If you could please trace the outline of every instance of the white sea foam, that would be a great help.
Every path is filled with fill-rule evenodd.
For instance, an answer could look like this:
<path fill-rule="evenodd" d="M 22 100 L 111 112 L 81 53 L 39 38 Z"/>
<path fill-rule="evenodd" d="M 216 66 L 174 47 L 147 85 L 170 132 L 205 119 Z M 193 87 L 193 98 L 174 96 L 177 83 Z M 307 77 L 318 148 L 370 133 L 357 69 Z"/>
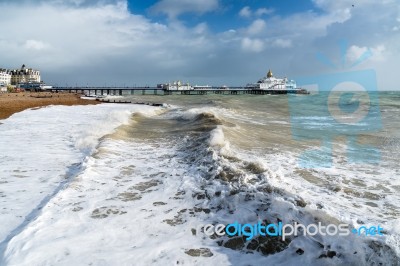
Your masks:
<path fill-rule="evenodd" d="M 195 174 L 191 174 L 175 155 L 176 151 L 174 147 L 165 143 L 162 148 L 156 143 L 148 143 L 105 138 L 98 147 L 98 152 L 87 159 L 82 170 L 65 189 L 60 191 L 49 200 L 35 220 L 26 223 L 23 229 L 8 242 L 5 248 L 3 263 L 13 265 L 57 264 L 62 265 L 80 264 L 109 265 L 129 265 L 133 263 L 140 265 L 178 263 L 206 265 L 213 263 L 229 264 L 229 258 L 215 246 L 209 246 L 212 241 L 193 236 L 190 229 L 200 224 L 202 220 L 193 220 L 182 226 L 180 219 L 176 217 L 194 207 L 190 190 L 195 189 Z M 208 245 L 213 254 L 212 258 L 188 256 L 184 252 Z M 61 110 L 53 110 L 55 114 Z"/>
<path fill-rule="evenodd" d="M 224 134 L 221 127 L 217 127 L 217 128 L 212 131 L 211 131 L 210 135 L 211 135 L 209 140 L 209 144 L 212 146 L 218 146 L 222 147 L 226 144 Z"/>
<path fill-rule="evenodd" d="M 345 262 L 350 265 L 358 265 L 371 252 L 367 247 L 368 238 L 313 237 L 298 237 L 283 251 L 266 257 L 257 252 L 250 254 L 219 246 L 214 239 L 193 235 L 191 230 L 205 223 L 253 222 L 261 217 L 274 221 L 312 223 L 316 219 L 333 223 L 346 222 L 358 226 L 361 218 L 366 225 L 387 219 L 390 214 L 379 214 L 377 207 L 356 206 L 365 202 L 365 198 L 342 194 L 341 201 L 337 197 L 346 187 L 362 193 L 375 190 L 380 193 L 379 178 L 384 178 L 384 173 L 371 172 L 367 177 L 373 177 L 365 190 L 354 183 L 361 177 L 349 177 L 349 170 L 344 167 L 311 172 L 316 176 L 303 177 L 297 173 L 296 153 L 282 152 L 263 154 L 258 150 L 242 150 L 228 139 L 226 132 L 233 128 L 220 125 L 211 131 L 208 139 L 203 143 L 195 143 L 191 135 L 180 139 L 178 144 L 171 141 L 138 138 L 122 139 L 111 137 L 99 138 L 113 131 L 117 125 L 129 122 L 131 112 L 142 112 L 146 117 L 161 113 L 160 109 L 146 106 L 99 105 L 84 107 L 54 107 L 17 114 L 0 125 L 0 143 L 21 143 L 16 149 L 8 148 L 2 158 L 8 162 L 0 165 L 1 180 L 8 182 L 2 191 L 1 198 L 8 207 L 5 211 L 3 237 L 10 236 L 0 248 L 4 253 L 3 263 L 11 265 L 72 265 L 76 264 L 113 265 L 164 265 L 174 263 L 189 265 L 246 265 L 250 264 L 293 265 L 333 265 Z M 219 118 L 234 119 L 230 110 L 213 108 L 193 108 L 188 111 L 178 108 L 159 119 L 177 118 L 192 119 L 205 111 Z M 392 219 L 384 226 L 389 233 L 382 241 L 394 249 L 399 244 L 397 220 Z M 398 198 L 393 192 L 382 199 L 368 199 L 377 204 L 397 204 Z M 216 172 L 234 173 L 235 179 L 229 183 L 209 176 Z M 342 256 L 318 260 L 319 254 L 328 246 Z M 191 251 L 206 247 L 213 255 L 209 257 L 187 255 Z M 67 186 L 57 190 L 60 183 L 71 175 Z M 301 198 L 308 205 L 303 208 L 296 203 Z M 262 192 L 257 188 L 273 187 L 270 192 Z M 12 209 L 12 202 L 16 200 L 20 210 Z M 243 116 L 241 121 L 253 124 L 251 119 Z M 42 205 L 43 193 L 50 196 Z M 295 252 L 300 248 L 305 252 L 300 256 Z M 341 187 L 340 193 L 330 188 Z M 362 173 L 374 170 L 366 167 Z M 24 221 L 24 216 L 30 213 L 30 217 Z M 36 211 L 38 205 L 44 208 Z"/>
<path fill-rule="evenodd" d="M 110 133 L 118 126 L 129 121 L 130 114 L 137 110 L 152 112 L 154 108 L 146 106 L 119 106 L 103 104 L 94 106 L 76 106 L 72 107 L 60 106 L 55 106 L 33 110 L 27 110 L 2 121 L 0 128 L 0 145 L 1 149 L 0 172 L 1 215 L 0 220 L 0 242 L 13 235 L 32 219 L 53 193 L 57 191 L 63 183 L 81 169 L 84 158 L 93 152 L 99 142 L 99 138 L 106 134 Z"/>
<path fill-rule="evenodd" d="M 273 167 L 275 173 L 280 173 L 281 178 L 273 178 L 269 180 L 272 185 L 302 198 L 307 202 L 307 209 L 315 217 L 322 217 L 326 220 L 332 221 L 337 220 L 351 225 L 358 229 L 361 226 L 377 226 L 379 223 L 389 234 L 375 239 L 387 244 L 399 255 L 400 251 L 399 247 L 400 235 L 396 226 L 399 221 L 398 216 L 398 209 L 395 208 L 390 211 L 388 206 L 399 206 L 400 202 L 396 189 L 391 189 L 387 186 L 378 185 L 384 183 L 397 174 L 393 173 L 380 173 L 373 171 L 374 167 L 363 166 L 367 169 L 341 167 L 337 164 L 331 168 L 311 169 L 308 174 L 304 175 L 293 171 L 302 168 L 292 167 L 297 165 L 297 154 L 281 154 L 277 153 L 265 156 L 264 160 L 267 165 Z M 336 240 L 342 247 L 353 248 L 351 239 L 340 238 Z M 369 239 L 366 237 L 358 241 L 357 248 L 360 254 L 362 245 L 367 245 Z M 285 208 L 278 207 L 276 211 L 281 213 Z M 299 220 L 301 214 L 292 216 Z M 397 182 L 390 182 L 394 188 Z M 393 263 L 392 258 L 385 263 Z M 274 165 L 273 161 L 279 163 L 279 165 Z"/>

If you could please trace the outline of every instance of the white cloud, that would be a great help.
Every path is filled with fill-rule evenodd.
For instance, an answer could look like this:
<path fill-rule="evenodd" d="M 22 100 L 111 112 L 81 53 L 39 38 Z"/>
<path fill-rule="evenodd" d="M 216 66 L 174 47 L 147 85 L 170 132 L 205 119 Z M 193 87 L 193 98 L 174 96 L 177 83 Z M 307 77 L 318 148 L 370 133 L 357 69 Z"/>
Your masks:
<path fill-rule="evenodd" d="M 256 10 L 255 15 L 258 16 L 269 15 L 273 13 L 274 13 L 274 9 L 262 8 L 260 8 Z"/>
<path fill-rule="evenodd" d="M 50 0 L 50 2 L 58 4 L 73 4 L 78 6 L 83 4 L 84 2 L 85 4 L 85 0 Z"/>
<path fill-rule="evenodd" d="M 346 56 L 350 63 L 354 63 L 360 61 L 364 61 L 364 56 L 366 61 L 366 59 L 369 59 L 375 61 L 384 61 L 385 59 L 384 54 L 386 49 L 384 45 L 383 46 L 382 44 L 375 47 L 367 48 L 369 47 L 361 47 L 354 45 L 350 46 L 348 50 Z"/>
<path fill-rule="evenodd" d="M 242 8 L 239 13 L 239 16 L 244 17 L 246 18 L 251 17 L 252 13 L 249 6 L 246 6 Z"/>
<path fill-rule="evenodd" d="M 316 5 L 318 7 L 326 11 L 331 12 L 344 9 L 353 8 L 353 5 L 358 8 L 361 4 L 362 5 L 366 2 L 367 2 L 372 0 L 367 0 L 359 1 L 355 2 L 354 0 L 343 0 L 339 1 L 323 0 L 313 0 L 313 1 Z"/>
<path fill-rule="evenodd" d="M 208 27 L 206 23 L 202 23 L 198 24 L 198 25 L 194 27 L 193 32 L 200 35 L 205 34 L 208 32 Z"/>
<path fill-rule="evenodd" d="M 118 3 L 119 2 L 124 2 L 120 0 L 25 0 L 27 3 L 28 1 L 35 2 L 40 2 L 50 4 L 70 5 L 78 7 L 80 6 L 84 6 L 103 5 L 109 5 L 109 4 L 113 5 Z"/>
<path fill-rule="evenodd" d="M 187 59 L 196 57 L 203 58 L 210 54 L 210 49 L 214 44 L 206 38 L 208 29 L 206 23 L 201 23 L 192 29 L 177 24 L 167 25 L 151 22 L 142 16 L 134 15 L 128 11 L 126 3 L 120 2 L 115 4 L 85 6 L 81 7 L 59 4 L 22 5 L 0 4 L 0 8 L 4 13 L 0 18 L 0 23 L 4 29 L 19 29 L 2 31 L 0 35 L 0 49 L 2 53 L 2 67 L 9 68 L 14 68 L 24 63 L 28 66 L 40 69 L 45 80 L 54 83 L 61 83 L 68 80 L 80 83 L 104 84 L 105 80 L 113 80 L 118 83 L 124 80 L 136 80 L 136 82 L 147 79 L 152 75 L 160 78 L 159 82 L 164 82 L 163 77 L 170 75 L 174 77 L 181 69 L 191 65 L 193 61 Z M 162 76 L 154 73 L 164 72 Z M 29 36 L 35 36 L 32 40 Z"/>
<path fill-rule="evenodd" d="M 276 47 L 283 48 L 288 48 L 292 47 L 292 41 L 289 39 L 283 39 L 280 38 L 273 40 L 272 45 Z"/>
<path fill-rule="evenodd" d="M 385 55 L 386 49 L 385 45 L 379 45 L 373 48 L 372 49 L 372 58 L 377 61 L 384 61 L 386 60 Z"/>
<path fill-rule="evenodd" d="M 254 21 L 253 22 L 247 29 L 247 34 L 252 35 L 256 35 L 261 33 L 265 30 L 266 26 L 266 25 L 265 21 L 261 19 L 258 19 Z"/>
<path fill-rule="evenodd" d="M 25 48 L 29 50 L 43 50 L 50 47 L 49 46 L 49 45 L 43 42 L 35 40 L 27 40 L 24 45 Z"/>
<path fill-rule="evenodd" d="M 161 0 L 151 7 L 151 10 L 156 13 L 162 13 L 168 15 L 169 18 L 173 19 L 184 13 L 194 13 L 201 14 L 212 11 L 216 10 L 218 8 L 219 4 L 218 0 Z"/>
<path fill-rule="evenodd" d="M 265 15 L 269 15 L 273 13 L 274 13 L 274 9 L 263 8 L 259 8 L 255 11 L 253 12 L 249 6 L 245 6 L 239 11 L 239 15 L 240 17 L 249 18 L 253 16 L 259 17 Z"/>
<path fill-rule="evenodd" d="M 246 37 L 242 39 L 241 46 L 244 51 L 255 52 L 257 53 L 263 51 L 264 49 L 264 43 L 262 40 L 258 39 L 251 39 Z"/>
<path fill-rule="evenodd" d="M 369 47 L 374 56 L 359 66 L 376 69 L 377 74 L 385 77 L 379 79 L 387 83 L 383 88 L 398 83 L 396 70 L 400 55 L 398 46 L 400 35 L 393 32 L 393 27 L 399 27 L 397 3 L 393 0 L 387 4 L 373 2 L 369 0 L 350 10 L 344 4 L 336 10 L 329 1 L 318 3 L 326 5 L 323 12 L 308 11 L 284 16 L 266 16 L 261 19 L 257 16 L 257 10 L 251 11 L 249 26 L 232 27 L 217 33 L 213 27 L 202 21 L 193 27 L 176 17 L 185 12 L 194 12 L 198 13 L 212 11 L 217 1 L 206 0 L 205 7 L 199 7 L 199 2 L 164 12 L 172 18 L 166 24 L 154 22 L 141 15 L 132 14 L 128 9 L 126 0 L 74 0 L 53 2 L 45 1 L 34 5 L 25 1 L 10 1 L 6 4 L 0 0 L 0 24 L 2 28 L 0 35 L 1 67 L 14 68 L 24 64 L 41 70 L 44 80 L 50 83 L 107 84 L 154 84 L 174 79 L 181 79 L 200 84 L 225 84 L 240 85 L 256 80 L 270 66 L 277 75 L 312 75 L 331 70 L 324 67 L 315 57 L 317 52 L 324 53 L 335 62 L 340 61 L 340 48 L 337 41 L 347 39 L 350 45 L 347 56 L 349 61 L 354 60 Z M 159 3 L 174 3 L 169 1 L 160 1 Z"/>
<path fill-rule="evenodd" d="M 354 45 L 350 47 L 347 52 L 347 59 L 352 62 L 354 62 L 360 58 L 364 53 L 368 52 L 369 48 L 365 47 L 361 47 Z"/>

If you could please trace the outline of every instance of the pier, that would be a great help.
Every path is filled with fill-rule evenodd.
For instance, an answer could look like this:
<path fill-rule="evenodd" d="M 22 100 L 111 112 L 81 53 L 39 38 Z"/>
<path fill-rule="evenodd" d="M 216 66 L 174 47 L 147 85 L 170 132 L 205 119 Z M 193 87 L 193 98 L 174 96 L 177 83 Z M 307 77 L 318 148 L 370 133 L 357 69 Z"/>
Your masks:
<path fill-rule="evenodd" d="M 205 95 L 209 94 L 232 95 L 242 95 L 246 94 L 255 95 L 280 94 L 286 94 L 290 93 L 295 94 L 305 94 L 307 91 L 299 89 L 289 90 L 266 90 L 254 89 L 243 87 L 231 87 L 227 88 L 219 87 L 210 87 L 206 89 L 177 90 L 167 90 L 162 88 L 156 87 L 53 87 L 50 91 L 56 92 L 60 92 L 79 93 L 87 95 L 118 95 L 122 96 L 131 95 Z"/>

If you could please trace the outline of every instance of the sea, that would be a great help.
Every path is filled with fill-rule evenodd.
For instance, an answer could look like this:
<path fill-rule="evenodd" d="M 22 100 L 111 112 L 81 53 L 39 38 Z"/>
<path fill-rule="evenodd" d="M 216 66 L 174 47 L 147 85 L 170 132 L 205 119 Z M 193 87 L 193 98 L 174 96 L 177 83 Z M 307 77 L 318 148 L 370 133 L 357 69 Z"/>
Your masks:
<path fill-rule="evenodd" d="M 0 121 L 0 265 L 400 265 L 400 92 L 380 92 L 370 96 L 367 101 L 356 93 L 348 95 L 313 94 L 309 95 L 173 95 L 164 96 L 129 95 L 113 99 L 145 103 L 163 103 L 160 107 L 143 104 L 104 104 L 84 106 L 50 106 L 34 110 L 26 110 Z M 236 225 L 237 232 L 222 234 L 211 230 L 218 225 Z M 272 225 L 268 235 L 256 234 L 250 225 Z M 285 240 L 279 232 L 279 225 L 287 226 Z M 336 229 L 345 225 L 349 233 L 340 235 Z M 302 225 L 295 235 L 288 232 L 296 225 Z M 316 226 L 328 228 L 325 232 L 315 230 Z M 239 225 L 247 228 L 240 232 Z"/>

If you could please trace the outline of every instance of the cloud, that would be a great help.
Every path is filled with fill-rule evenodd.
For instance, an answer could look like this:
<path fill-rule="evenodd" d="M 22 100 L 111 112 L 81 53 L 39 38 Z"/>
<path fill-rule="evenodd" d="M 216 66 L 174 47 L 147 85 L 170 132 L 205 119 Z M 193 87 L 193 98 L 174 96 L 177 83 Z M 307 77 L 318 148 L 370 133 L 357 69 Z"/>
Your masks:
<path fill-rule="evenodd" d="M 162 31 L 162 27 L 150 24 L 147 20 L 139 16 L 131 16 L 127 10 L 127 6 L 119 3 L 114 5 L 94 6 L 90 8 L 74 8 L 44 4 L 35 6 L 27 6 L 14 9 L 10 6 L 5 6 L 8 15 L 3 15 L 0 19 L 3 26 L 9 28 L 15 28 L 19 30 L 3 32 L 2 36 L 6 39 L 8 44 L 6 48 L 27 58 L 36 63 L 45 60 L 54 60 L 51 65 L 69 65 L 86 64 L 100 55 L 105 56 L 119 53 L 121 48 L 143 45 L 136 41 L 151 31 Z M 33 49 L 42 52 L 42 58 L 32 57 L 28 53 Z M 30 15 L 28 20 L 26 16 L 27 11 Z M 50 51 L 46 50 L 50 47 L 54 47 Z M 35 40 L 29 37 L 35 35 Z"/>
<path fill-rule="evenodd" d="M 173 19 L 184 13 L 192 13 L 201 14 L 212 11 L 216 10 L 218 8 L 219 4 L 218 0 L 161 0 L 151 7 L 151 12 L 165 14 L 170 18 Z"/>
<path fill-rule="evenodd" d="M 252 35 L 256 35 L 261 33 L 265 30 L 266 26 L 266 25 L 265 21 L 261 19 L 258 19 L 254 21 L 253 22 L 246 30 L 247 34 Z"/>
<path fill-rule="evenodd" d="M 7 30 L 2 32 L 0 39 L 0 50 L 4 51 L 2 58 L 2 64 L 7 68 L 14 68 L 24 63 L 28 66 L 40 69 L 45 80 L 52 83 L 61 83 L 65 85 L 68 80 L 82 84 L 90 83 L 104 86 L 104 82 L 121 84 L 133 80 L 138 83 L 149 82 L 151 76 L 159 78 L 156 82 L 171 76 L 176 77 L 180 69 L 193 64 L 188 58 L 205 57 L 212 53 L 209 48 L 214 45 L 203 36 L 207 33 L 207 25 L 202 23 L 191 29 L 175 24 L 170 26 L 151 22 L 143 16 L 131 14 L 123 1 L 113 4 L 100 5 L 96 4 L 86 7 L 77 7 L 69 5 L 43 3 L 39 5 L 0 5 L 0 9 L 5 13 L 0 19 L 1 26 L 8 29 L 19 29 L 14 31 Z M 162 75 L 158 74 L 161 70 Z"/>
<path fill-rule="evenodd" d="M 347 8 L 352 8 L 353 3 L 354 4 L 358 5 L 360 3 L 355 3 L 355 1 L 353 0 L 332 1 L 328 0 L 313 0 L 313 1 L 317 7 L 321 8 L 321 9 L 326 11 L 331 12 L 334 10 L 337 10 Z"/>
<path fill-rule="evenodd" d="M 256 16 L 270 15 L 270 14 L 274 13 L 274 9 L 262 8 L 260 8 L 256 10 L 255 13 Z"/>
<path fill-rule="evenodd" d="M 25 48 L 29 50 L 43 50 L 50 47 L 49 46 L 49 45 L 43 42 L 35 40 L 27 40 L 24 45 Z"/>
<path fill-rule="evenodd" d="M 274 9 L 263 8 L 259 8 L 255 11 L 253 12 L 249 6 L 245 6 L 239 11 L 239 15 L 240 17 L 249 18 L 253 16 L 259 17 L 265 15 L 269 15 L 273 13 L 274 13 Z"/>
<path fill-rule="evenodd" d="M 258 39 L 251 39 L 246 37 L 242 39 L 241 45 L 243 50 L 245 51 L 252 52 L 256 52 L 256 53 L 260 52 L 264 50 L 264 43 L 262 40 Z"/>
<path fill-rule="evenodd" d="M 273 40 L 272 43 L 273 46 L 281 48 L 288 48 L 292 47 L 292 41 L 289 39 L 283 39 L 280 38 Z"/>
<path fill-rule="evenodd" d="M 252 13 L 249 6 L 246 6 L 242 8 L 239 12 L 239 16 L 244 17 L 246 18 L 251 17 Z"/>
<path fill-rule="evenodd" d="M 396 71 L 400 55 L 398 47 L 400 35 L 394 33 L 392 28 L 398 26 L 399 11 L 396 2 L 390 1 L 379 3 L 367 0 L 355 8 L 349 9 L 343 4 L 319 0 L 318 4 L 322 11 L 308 11 L 282 16 L 278 15 L 258 17 L 256 9 L 252 10 L 250 18 L 241 24 L 232 24 L 220 31 L 216 30 L 212 20 L 204 21 L 201 16 L 187 23 L 184 13 L 189 12 L 200 14 L 218 9 L 218 1 L 205 1 L 205 7 L 199 7 L 199 1 L 164 11 L 172 19 L 163 22 L 130 12 L 126 0 L 80 0 L 58 1 L 43 1 L 0 1 L 1 17 L 0 48 L 2 52 L 0 68 L 16 68 L 23 64 L 40 70 L 45 81 L 52 84 L 133 85 L 153 85 L 175 79 L 179 79 L 199 84 L 214 84 L 241 85 L 257 80 L 270 67 L 277 76 L 289 76 L 313 75 L 332 71 L 315 59 L 317 52 L 321 52 L 334 61 L 341 59 L 339 40 L 347 39 L 350 45 L 347 54 L 349 62 L 369 48 L 375 56 L 357 66 L 376 69 L 378 80 L 386 83 L 381 87 L 386 88 L 398 83 Z M 158 4 L 177 3 L 172 1 L 159 1 Z"/>
<path fill-rule="evenodd" d="M 384 54 L 386 49 L 384 45 L 382 45 L 382 44 L 375 47 L 362 47 L 354 45 L 350 46 L 346 54 L 347 59 L 351 62 L 349 63 L 354 63 L 361 59 L 366 55 L 369 57 L 365 59 L 371 59 L 369 60 L 380 61 L 385 61 L 385 57 Z M 371 58 L 369 58 L 370 55 Z"/>

